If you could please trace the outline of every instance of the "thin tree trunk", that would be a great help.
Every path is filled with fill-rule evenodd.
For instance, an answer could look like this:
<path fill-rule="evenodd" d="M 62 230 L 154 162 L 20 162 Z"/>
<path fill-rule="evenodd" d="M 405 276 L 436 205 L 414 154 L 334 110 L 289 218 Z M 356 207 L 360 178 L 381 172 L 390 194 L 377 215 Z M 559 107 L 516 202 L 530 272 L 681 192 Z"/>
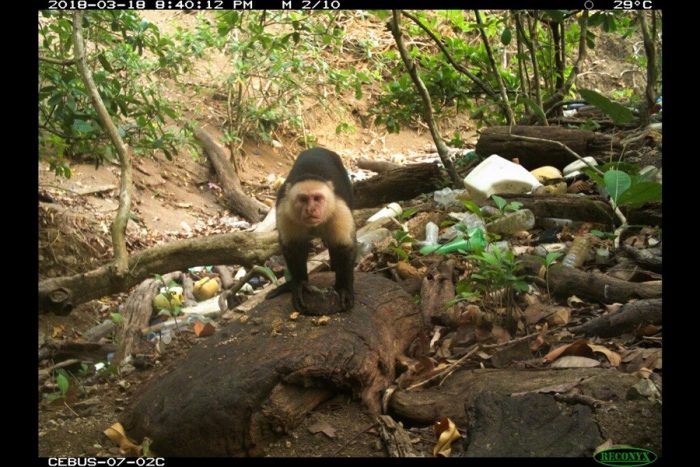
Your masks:
<path fill-rule="evenodd" d="M 429 93 L 419 76 L 414 62 L 410 57 L 404 45 L 400 28 L 400 10 L 392 10 L 393 16 L 393 20 L 391 23 L 391 30 L 403 61 L 423 101 L 423 117 L 430 130 L 432 136 L 437 148 L 439 156 L 449 175 L 455 187 L 462 185 L 462 181 L 457 174 L 453 163 L 449 155 L 448 148 L 439 134 L 439 130 L 433 116 L 432 105 Z"/>
<path fill-rule="evenodd" d="M 498 67 L 485 32 L 483 28 L 478 28 L 481 35 L 493 73 L 497 80 L 501 97 L 505 107 L 507 121 L 510 126 L 516 123 L 509 103 L 505 86 L 498 70 Z M 477 22 L 479 25 L 483 25 L 479 10 L 474 10 Z"/>
<path fill-rule="evenodd" d="M 115 260 L 114 264 L 117 277 L 124 277 L 128 272 L 128 253 L 125 238 L 125 233 L 131 205 L 131 197 L 132 173 L 130 159 L 127 148 L 120 136 L 100 96 L 85 58 L 84 42 L 82 34 L 82 24 L 83 12 L 77 10 L 73 15 L 73 39 L 75 51 L 75 57 L 83 82 L 96 110 L 100 123 L 115 147 L 119 158 L 121 171 L 120 178 L 119 206 L 111 227 L 112 242 Z"/>

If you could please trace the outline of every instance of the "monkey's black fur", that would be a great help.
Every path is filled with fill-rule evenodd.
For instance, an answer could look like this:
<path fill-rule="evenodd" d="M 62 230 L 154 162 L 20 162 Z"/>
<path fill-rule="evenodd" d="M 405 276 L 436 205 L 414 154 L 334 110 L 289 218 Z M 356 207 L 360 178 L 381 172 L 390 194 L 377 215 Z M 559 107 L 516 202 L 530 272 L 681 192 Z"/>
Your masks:
<path fill-rule="evenodd" d="M 294 202 L 286 197 L 289 190 L 297 183 L 309 180 L 332 183 L 337 203 L 345 203 L 349 209 L 339 209 L 335 206 L 335 215 L 325 222 L 336 222 L 346 230 L 352 228 L 350 233 L 351 243 L 346 239 L 320 237 L 329 249 L 331 268 L 336 274 L 335 288 L 339 295 L 342 308 L 346 311 L 352 308 L 354 301 L 354 265 L 356 246 L 354 227 L 351 211 L 353 204 L 352 185 L 341 159 L 335 152 L 322 148 L 312 148 L 301 153 L 295 162 L 285 182 L 278 191 L 276 203 L 277 215 L 280 216 L 280 204 L 286 202 Z M 307 229 L 302 226 L 284 227 L 278 222 L 278 229 L 280 229 L 280 245 L 292 279 L 269 293 L 266 298 L 271 298 L 291 290 L 293 305 L 298 311 L 305 312 L 303 290 L 307 289 L 308 274 L 306 265 L 312 237 L 319 237 L 318 232 L 324 229 Z M 283 228 L 299 229 L 298 235 L 286 235 L 290 232 L 281 232 Z M 303 237 L 299 240 L 283 241 L 283 237 Z"/>

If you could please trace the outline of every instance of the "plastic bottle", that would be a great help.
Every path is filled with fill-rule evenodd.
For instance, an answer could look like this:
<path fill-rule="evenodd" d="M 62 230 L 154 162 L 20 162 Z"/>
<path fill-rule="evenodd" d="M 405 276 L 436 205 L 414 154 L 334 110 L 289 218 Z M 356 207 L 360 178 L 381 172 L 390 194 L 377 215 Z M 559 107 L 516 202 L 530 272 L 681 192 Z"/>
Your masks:
<path fill-rule="evenodd" d="M 527 209 L 523 209 L 510 213 L 487 224 L 487 231 L 502 234 L 512 234 L 520 231 L 532 229 L 535 224 L 535 217 L 531 210 Z"/>
<path fill-rule="evenodd" d="M 391 231 L 382 227 L 371 231 L 357 238 L 357 257 L 358 259 L 363 257 L 370 253 L 374 244 L 381 241 L 386 238 L 391 236 Z"/>
<path fill-rule="evenodd" d="M 376 221 L 382 218 L 389 217 L 395 217 L 399 215 L 403 212 L 401 206 L 397 203 L 391 203 L 370 217 L 367 221 L 368 223 Z"/>
<path fill-rule="evenodd" d="M 478 228 L 469 231 L 469 238 L 458 238 L 444 245 L 429 245 L 420 249 L 420 253 L 424 255 L 432 253 L 445 254 L 455 252 L 460 250 L 469 251 L 484 249 L 486 246 L 486 242 L 483 230 Z"/>
<path fill-rule="evenodd" d="M 454 190 L 448 187 L 444 188 L 445 189 L 438 190 L 433 193 L 433 196 L 435 203 L 443 207 L 447 207 L 453 205 L 461 205 L 461 199 L 466 199 L 467 195 L 464 189 L 460 189 Z"/>
<path fill-rule="evenodd" d="M 427 223 L 425 228 L 426 236 L 424 243 L 426 245 L 433 245 L 437 244 L 439 228 L 436 224 L 431 221 Z"/>
<path fill-rule="evenodd" d="M 562 265 L 566 267 L 578 268 L 582 266 L 588 257 L 592 242 L 592 237 L 588 234 L 576 236 L 568 252 L 562 261 Z"/>

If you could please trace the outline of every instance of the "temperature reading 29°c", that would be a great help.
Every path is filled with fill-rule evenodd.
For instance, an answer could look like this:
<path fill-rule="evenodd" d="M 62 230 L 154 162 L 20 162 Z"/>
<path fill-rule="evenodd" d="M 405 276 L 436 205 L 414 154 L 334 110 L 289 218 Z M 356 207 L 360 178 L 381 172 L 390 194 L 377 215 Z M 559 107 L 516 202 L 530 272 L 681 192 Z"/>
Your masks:
<path fill-rule="evenodd" d="M 637 8 L 648 9 L 653 9 L 653 0 L 614 0 L 614 9 L 618 9 L 629 10 Z"/>

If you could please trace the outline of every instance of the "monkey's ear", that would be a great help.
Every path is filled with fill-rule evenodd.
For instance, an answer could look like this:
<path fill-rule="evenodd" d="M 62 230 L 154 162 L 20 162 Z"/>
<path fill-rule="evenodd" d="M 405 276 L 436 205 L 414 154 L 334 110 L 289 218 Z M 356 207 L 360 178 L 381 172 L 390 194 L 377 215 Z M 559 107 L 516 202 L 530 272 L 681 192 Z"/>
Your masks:
<path fill-rule="evenodd" d="M 334 185 L 332 181 L 329 180 L 325 182 L 329 187 L 332 193 L 333 191 L 334 193 L 335 189 Z"/>

